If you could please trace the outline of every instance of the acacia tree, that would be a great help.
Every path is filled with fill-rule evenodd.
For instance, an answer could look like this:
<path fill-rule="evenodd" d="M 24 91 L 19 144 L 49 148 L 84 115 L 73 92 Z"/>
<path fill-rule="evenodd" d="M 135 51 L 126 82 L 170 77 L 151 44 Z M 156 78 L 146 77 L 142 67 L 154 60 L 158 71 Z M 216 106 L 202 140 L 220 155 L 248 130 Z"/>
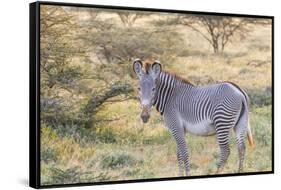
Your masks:
<path fill-rule="evenodd" d="M 76 112 L 78 111 L 72 108 L 78 103 L 75 97 L 77 94 L 77 87 L 80 80 L 85 74 L 82 70 L 80 66 L 71 64 L 74 58 L 82 58 L 86 56 L 85 51 L 76 45 L 75 33 L 77 26 L 73 17 L 63 8 L 56 6 L 43 6 L 40 12 L 40 71 L 41 75 L 40 80 L 40 92 L 41 96 L 40 100 L 41 110 L 41 121 L 50 126 L 57 127 L 60 125 L 65 125 L 78 124 L 82 121 Z M 68 30 L 64 29 L 68 28 Z"/>
<path fill-rule="evenodd" d="M 252 30 L 252 26 L 255 24 L 265 25 L 270 24 L 270 20 L 239 17 L 218 16 L 202 15 L 179 15 L 175 17 L 174 16 L 169 18 L 165 20 L 155 22 L 155 24 L 160 25 L 182 25 L 187 27 L 191 29 L 201 35 L 212 47 L 214 53 L 219 53 L 224 51 L 226 46 L 232 41 L 236 38 L 242 39 L 248 36 Z"/>
<path fill-rule="evenodd" d="M 232 17 L 220 16 L 210 16 L 201 15 L 197 16 L 181 16 L 178 19 L 179 23 L 190 28 L 201 35 L 212 47 L 214 53 L 224 52 L 225 47 L 235 36 L 242 38 L 249 34 L 250 30 L 250 26 L 254 21 L 253 19 L 245 18 Z"/>
<path fill-rule="evenodd" d="M 127 27 L 132 27 L 136 21 L 136 20 L 145 16 L 147 16 L 150 14 L 148 13 L 142 13 L 140 12 L 134 13 L 127 11 L 122 11 L 117 13 L 122 23 Z"/>
<path fill-rule="evenodd" d="M 81 76 L 82 74 L 78 68 L 70 64 L 72 59 L 75 57 L 79 57 L 81 58 L 86 56 L 84 51 L 76 45 L 76 40 L 73 36 L 76 30 L 76 26 L 73 18 L 63 9 L 59 7 L 55 6 L 48 6 L 42 8 L 41 12 L 40 23 L 40 44 L 41 52 L 40 58 L 41 80 L 42 87 L 44 91 L 48 91 L 53 88 L 59 88 L 64 89 L 69 91 L 70 89 Z M 67 31 L 65 30 L 66 26 L 69 27 Z"/>
<path fill-rule="evenodd" d="M 102 72 L 113 72 L 107 68 L 97 66 L 89 58 L 89 50 L 84 41 L 80 39 L 79 32 L 82 28 L 76 20 L 77 16 L 67 10 L 57 6 L 43 6 L 41 12 L 40 49 L 41 57 L 40 63 L 41 75 L 40 80 L 41 106 L 41 121 L 48 125 L 53 127 L 78 125 L 79 126 L 87 126 L 92 127 L 94 117 L 96 121 L 100 121 L 94 116 L 106 102 L 110 102 L 113 97 L 116 102 L 123 100 L 124 97 L 118 97 L 132 92 L 130 85 L 125 84 L 115 83 L 104 75 L 99 74 Z M 81 85 L 86 80 L 95 81 L 95 86 Z M 95 19 L 97 15 L 91 12 L 90 20 Z"/>

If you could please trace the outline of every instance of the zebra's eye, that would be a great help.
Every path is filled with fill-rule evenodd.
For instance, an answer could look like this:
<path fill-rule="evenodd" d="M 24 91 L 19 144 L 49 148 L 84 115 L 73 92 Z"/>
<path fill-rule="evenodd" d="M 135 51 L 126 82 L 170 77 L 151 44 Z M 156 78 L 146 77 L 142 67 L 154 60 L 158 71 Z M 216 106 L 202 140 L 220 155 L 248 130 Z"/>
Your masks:
<path fill-rule="evenodd" d="M 154 87 L 153 86 L 152 91 L 155 91 L 157 89 Z"/>
<path fill-rule="evenodd" d="M 139 92 L 141 90 L 139 86 L 138 88 Z"/>

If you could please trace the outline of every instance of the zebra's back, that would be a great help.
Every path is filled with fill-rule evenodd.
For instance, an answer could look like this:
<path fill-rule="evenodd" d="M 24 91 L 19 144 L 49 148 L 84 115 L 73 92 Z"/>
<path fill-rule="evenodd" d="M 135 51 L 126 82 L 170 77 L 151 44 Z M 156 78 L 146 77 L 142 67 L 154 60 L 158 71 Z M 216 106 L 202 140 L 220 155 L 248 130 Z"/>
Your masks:
<path fill-rule="evenodd" d="M 210 135 L 214 135 L 216 131 L 214 124 L 216 118 L 220 117 L 229 116 L 229 120 L 237 120 L 239 116 L 244 96 L 242 92 L 235 86 L 230 83 L 224 82 L 226 83 L 220 83 L 207 86 L 196 87 L 192 87 L 192 89 L 185 89 L 184 86 L 179 87 L 175 93 L 177 94 L 174 100 L 171 101 L 171 104 L 176 105 L 173 108 L 182 126 L 186 131 L 196 135 L 206 136 Z"/>

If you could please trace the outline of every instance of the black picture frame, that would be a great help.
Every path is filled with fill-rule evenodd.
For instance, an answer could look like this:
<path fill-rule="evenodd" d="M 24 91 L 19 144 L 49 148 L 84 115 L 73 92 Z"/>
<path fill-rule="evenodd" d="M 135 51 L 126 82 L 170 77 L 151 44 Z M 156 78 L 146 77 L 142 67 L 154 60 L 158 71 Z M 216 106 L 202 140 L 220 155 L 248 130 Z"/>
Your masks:
<path fill-rule="evenodd" d="M 126 183 L 145 182 L 155 181 L 178 180 L 206 178 L 223 177 L 238 176 L 251 175 L 270 174 L 274 174 L 274 16 L 239 14 L 228 13 L 206 12 L 195 11 L 162 9 L 150 8 L 132 7 L 110 6 L 86 4 L 70 3 L 40 1 L 38 2 L 30 3 L 29 31 L 30 57 L 29 93 L 29 124 L 30 122 L 29 131 L 29 185 L 34 188 L 46 188 L 63 187 L 84 186 L 93 185 L 116 184 Z M 159 12 L 172 13 L 194 14 L 207 15 L 231 16 L 240 17 L 260 18 L 265 19 L 271 19 L 272 23 L 272 50 L 271 54 L 272 60 L 272 133 L 272 170 L 263 172 L 252 172 L 229 174 L 206 175 L 200 176 L 177 177 L 145 179 L 130 180 L 112 181 L 87 183 L 67 184 L 53 185 L 41 185 L 40 180 L 40 6 L 42 5 L 66 6 L 75 7 L 100 8 L 105 9 L 128 10 Z"/>

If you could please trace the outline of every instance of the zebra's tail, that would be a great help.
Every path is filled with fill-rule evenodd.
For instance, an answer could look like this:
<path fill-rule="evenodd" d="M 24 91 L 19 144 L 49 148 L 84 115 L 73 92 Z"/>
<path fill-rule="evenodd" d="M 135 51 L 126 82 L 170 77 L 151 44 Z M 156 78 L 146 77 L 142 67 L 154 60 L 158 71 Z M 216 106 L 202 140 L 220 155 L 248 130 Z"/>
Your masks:
<path fill-rule="evenodd" d="M 247 133 L 247 136 L 250 147 L 253 147 L 254 149 L 254 143 L 252 133 L 250 127 L 250 122 L 248 117 Z"/>
<path fill-rule="evenodd" d="M 247 121 L 248 119 L 247 128 L 247 136 L 250 147 L 254 148 L 254 143 L 252 134 L 251 129 L 250 122 L 250 118 L 249 113 L 250 115 L 249 108 L 250 105 L 248 95 L 242 90 L 243 93 L 245 97 L 244 107 L 245 105 L 246 111 L 245 109 L 246 113 L 244 114 L 248 114 Z"/>

